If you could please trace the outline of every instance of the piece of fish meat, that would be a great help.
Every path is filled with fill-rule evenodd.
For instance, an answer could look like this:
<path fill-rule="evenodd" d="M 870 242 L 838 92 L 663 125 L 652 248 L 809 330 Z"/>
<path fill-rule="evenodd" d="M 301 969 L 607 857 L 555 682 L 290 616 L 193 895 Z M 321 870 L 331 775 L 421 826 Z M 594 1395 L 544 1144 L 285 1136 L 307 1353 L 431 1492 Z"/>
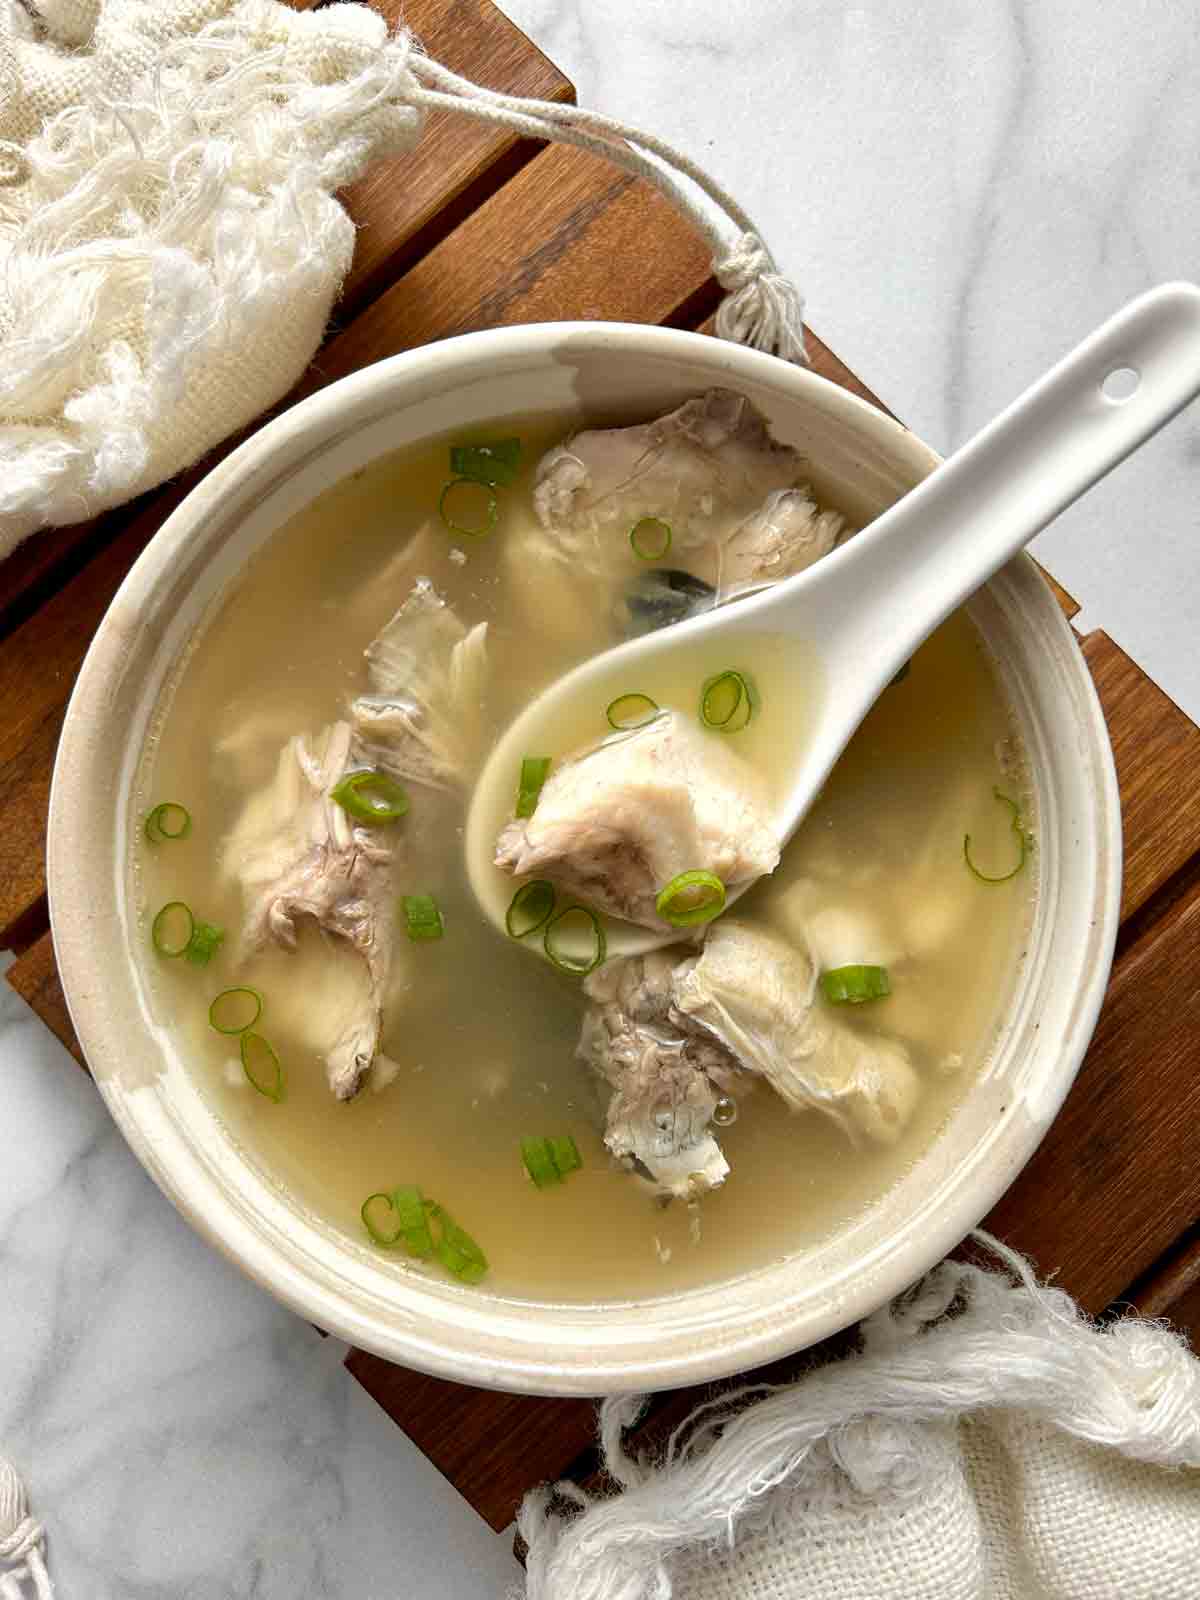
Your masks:
<path fill-rule="evenodd" d="M 547 779 L 532 817 L 510 821 L 498 835 L 495 864 L 516 876 L 531 874 L 549 878 L 595 907 L 656 930 L 668 926 L 656 913 L 656 895 L 678 874 L 692 869 L 707 869 L 731 889 L 773 871 L 781 853 L 764 787 L 755 772 L 723 744 L 675 713 L 665 712 L 640 729 L 615 735 L 561 764 Z"/>
<path fill-rule="evenodd" d="M 353 729 L 341 720 L 313 739 L 292 738 L 281 752 L 274 780 L 251 797 L 223 845 L 222 871 L 240 881 L 246 908 L 242 942 L 249 953 L 270 943 L 295 950 L 301 924 L 308 921 L 345 942 L 357 955 L 358 992 L 344 995 L 342 1023 L 328 1043 L 326 1058 L 330 1086 L 338 1100 L 355 1095 L 377 1051 L 382 1023 L 382 1003 L 391 964 L 394 931 L 393 842 L 390 830 L 356 824 L 331 796 L 332 789 L 355 764 Z"/>
<path fill-rule="evenodd" d="M 845 529 L 841 516 L 817 508 L 798 452 L 772 439 L 765 419 L 745 397 L 717 387 L 691 399 L 659 419 L 625 428 L 582 431 L 550 450 L 538 464 L 533 507 L 548 536 L 548 550 L 576 571 L 610 574 L 637 570 L 638 558 L 630 546 L 629 531 L 644 517 L 661 518 L 671 529 L 671 563 L 729 594 L 793 574 L 827 552 Z"/>
<path fill-rule="evenodd" d="M 365 651 L 370 692 L 355 699 L 350 713 L 366 764 L 378 766 L 399 779 L 439 789 L 457 789 L 468 780 L 478 755 L 486 674 L 486 622 L 467 629 L 427 577 L 418 577 L 403 605 Z"/>
<path fill-rule="evenodd" d="M 577 1055 L 609 1088 L 604 1142 L 615 1156 L 629 1163 L 659 1194 L 690 1199 L 721 1184 L 730 1167 L 710 1129 L 713 1110 L 738 1070 L 719 1044 L 698 1035 L 689 1036 L 670 1022 L 672 974 L 680 952 L 668 950 L 611 962 L 584 980 L 590 1003 L 583 1022 Z"/>
<path fill-rule="evenodd" d="M 729 917 L 712 925 L 700 955 L 688 958 L 674 971 L 672 1017 L 679 1026 L 704 1029 L 735 1058 L 742 1070 L 760 1075 L 793 1110 L 818 1110 L 832 1117 L 855 1140 L 865 1137 L 882 1144 L 894 1143 L 911 1117 L 921 1090 L 918 1079 L 900 1042 L 854 1029 L 816 1001 L 816 970 L 806 953 L 750 921 Z"/>

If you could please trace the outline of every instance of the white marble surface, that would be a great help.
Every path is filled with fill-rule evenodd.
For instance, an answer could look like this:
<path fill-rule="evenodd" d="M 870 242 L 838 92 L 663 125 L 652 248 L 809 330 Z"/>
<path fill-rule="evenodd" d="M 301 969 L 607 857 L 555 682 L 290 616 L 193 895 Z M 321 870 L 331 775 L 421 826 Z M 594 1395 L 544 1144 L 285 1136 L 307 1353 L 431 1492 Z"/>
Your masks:
<path fill-rule="evenodd" d="M 343 1369 L 344 1347 L 277 1305 L 195 1236 L 134 1161 L 86 1075 L 15 996 L 0 982 L 0 1449 L 22 1469 L 49 1537 L 49 1567 L 61 1600 L 498 1600 L 519 1573 L 509 1534 L 495 1535 Z"/>
<path fill-rule="evenodd" d="M 808 293 L 810 322 L 891 407 L 938 448 L 953 447 L 1125 298 L 1167 277 L 1199 276 L 1200 12 L 1178 0 L 914 0 L 874 0 L 505 0 L 505 8 L 576 81 L 581 101 L 652 127 L 707 163 L 746 202 L 783 263 Z M 0 1444 L 29 1470 L 64 1600 L 152 1597 L 379 1597 L 497 1594 L 513 1568 L 505 1539 L 487 1531 L 341 1371 L 338 1349 L 262 1296 L 193 1237 L 126 1152 L 86 1079 L 13 998 L 0 1000 Z M 1037 553 L 1084 604 L 1084 625 L 1105 627 L 1194 717 L 1200 717 L 1200 539 L 1200 412 L 1189 413 L 1041 539 Z"/>

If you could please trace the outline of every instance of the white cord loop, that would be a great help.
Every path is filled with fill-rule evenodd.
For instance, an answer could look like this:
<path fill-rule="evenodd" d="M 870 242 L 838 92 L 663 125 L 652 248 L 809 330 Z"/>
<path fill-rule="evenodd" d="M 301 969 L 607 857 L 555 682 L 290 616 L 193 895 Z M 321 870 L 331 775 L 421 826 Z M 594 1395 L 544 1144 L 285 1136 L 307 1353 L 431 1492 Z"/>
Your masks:
<path fill-rule="evenodd" d="M 11 1462 L 0 1455 L 0 1600 L 24 1600 L 22 1582 L 31 1582 L 37 1600 L 53 1600 L 53 1589 L 44 1563 L 44 1531 L 42 1525 L 30 1515 L 24 1482 Z"/>

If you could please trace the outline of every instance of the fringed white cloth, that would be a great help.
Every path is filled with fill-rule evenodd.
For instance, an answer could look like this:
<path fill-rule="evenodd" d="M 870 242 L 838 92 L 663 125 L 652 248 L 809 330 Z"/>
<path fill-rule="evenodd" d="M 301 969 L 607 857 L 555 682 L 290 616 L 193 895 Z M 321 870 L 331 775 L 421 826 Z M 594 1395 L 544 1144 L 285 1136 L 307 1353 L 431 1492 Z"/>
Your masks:
<path fill-rule="evenodd" d="M 528 1495 L 518 1521 L 529 1547 L 525 1600 L 983 1600 L 1200 1600 L 1200 1363 L 1165 1325 L 1131 1317 L 1100 1328 L 1089 1322 L 1065 1293 L 1038 1285 L 1027 1262 L 982 1232 L 977 1244 L 1000 1259 L 1001 1272 L 946 1261 L 907 1295 L 862 1323 L 860 1352 L 784 1387 L 736 1391 L 698 1410 L 654 1462 L 629 1458 L 621 1438 L 642 1407 L 638 1399 L 610 1399 L 601 1408 L 601 1443 L 608 1472 L 623 1488 L 612 1498 L 589 1498 L 570 1484 Z"/>
<path fill-rule="evenodd" d="M 41 1524 L 31 1516 L 24 1482 L 11 1462 L 0 1455 L 0 1600 L 26 1600 L 31 1594 L 38 1600 L 53 1600 L 53 1590 L 44 1561 L 44 1532 Z"/>
<path fill-rule="evenodd" d="M 39 525 L 72 523 L 122 502 L 181 470 L 288 392 L 317 348 L 353 252 L 354 226 L 333 195 L 376 159 L 412 148 L 432 106 L 595 152 L 652 181 L 679 205 L 709 240 L 719 281 L 731 292 L 717 319 L 721 335 L 803 360 L 802 303 L 737 204 L 687 158 L 651 137 L 591 113 L 481 89 L 424 57 L 407 29 L 389 37 L 384 20 L 363 5 L 337 4 L 302 13 L 271 0 L 0 0 L 0 558 Z"/>

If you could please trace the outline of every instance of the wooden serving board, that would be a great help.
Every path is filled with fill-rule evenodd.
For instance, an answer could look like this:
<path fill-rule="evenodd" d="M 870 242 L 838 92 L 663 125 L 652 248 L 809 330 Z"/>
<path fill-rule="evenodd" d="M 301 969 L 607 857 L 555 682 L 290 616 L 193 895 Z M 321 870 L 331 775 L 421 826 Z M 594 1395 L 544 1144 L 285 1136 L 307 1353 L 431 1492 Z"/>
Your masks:
<path fill-rule="evenodd" d="M 1079 642 L 1104 704 L 1116 754 L 1125 827 L 1126 873 L 1117 961 L 1096 1037 L 1065 1108 L 1027 1169 L 991 1215 L 986 1225 L 1025 1252 L 1096 1315 L 1127 1299 L 1188 1329 L 1200 1346 L 1200 1165 L 1194 1157 L 1200 1095 L 1200 732 L 1106 635 L 1095 631 Z M 702 244 L 656 192 L 592 157 L 444 117 L 435 119 L 418 153 L 376 169 L 345 197 L 360 227 L 358 253 L 333 332 L 300 387 L 306 393 L 385 355 L 466 330 L 558 318 L 618 319 L 703 328 L 719 297 Z M 122 577 L 167 515 L 216 457 L 115 515 L 34 537 L 0 568 L 0 946 L 18 952 L 7 977 L 81 1061 L 59 986 L 46 916 L 44 842 L 51 767 L 66 702 L 86 648 Z M 353 1351 L 350 1370 L 495 1528 L 504 1527 L 530 1485 L 567 1473 L 584 1478 L 594 1469 L 592 1404 L 492 1394 L 437 1380 Z M 570 101 L 572 86 L 487 0 L 406 0 L 404 17 L 444 63 L 506 91 Z M 875 404 L 869 390 L 810 332 L 813 368 Z M 648 1441 L 695 1402 L 693 1391 L 658 1397 L 643 1428 Z M 1068 618 L 1079 608 L 1050 579 Z M 393 22 L 400 0 L 374 0 Z"/>

